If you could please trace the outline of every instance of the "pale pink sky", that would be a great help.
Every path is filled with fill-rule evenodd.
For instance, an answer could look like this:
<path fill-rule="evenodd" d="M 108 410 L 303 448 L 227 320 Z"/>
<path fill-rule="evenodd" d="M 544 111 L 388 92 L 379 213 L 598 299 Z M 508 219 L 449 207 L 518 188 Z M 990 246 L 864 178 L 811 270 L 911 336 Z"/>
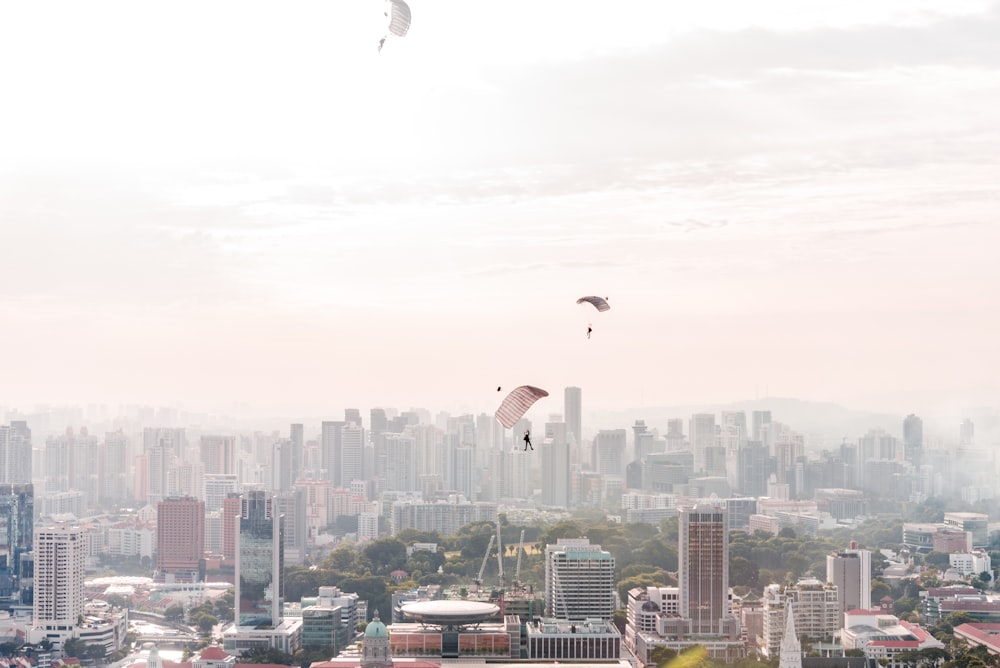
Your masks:
<path fill-rule="evenodd" d="M 239 403 L 298 412 L 381 405 L 493 410 L 497 385 L 537 384 L 558 398 L 539 413 L 559 412 L 563 386 L 581 385 L 589 408 L 731 401 L 765 393 L 902 410 L 900 392 L 982 393 L 982 403 L 998 401 L 1000 241 L 1000 3 L 970 1 L 744 2 L 667 3 L 657 0 L 579 2 L 412 0 L 412 33 L 376 52 L 382 12 L 379 0 L 327 0 L 297 3 L 22 3 L 7 9 L 0 31 L 0 215 L 0 306 L 3 310 L 1 405 L 26 407 L 35 402 L 176 403 L 213 409 Z M 584 293 L 611 297 L 612 311 L 600 315 L 574 303 Z"/>

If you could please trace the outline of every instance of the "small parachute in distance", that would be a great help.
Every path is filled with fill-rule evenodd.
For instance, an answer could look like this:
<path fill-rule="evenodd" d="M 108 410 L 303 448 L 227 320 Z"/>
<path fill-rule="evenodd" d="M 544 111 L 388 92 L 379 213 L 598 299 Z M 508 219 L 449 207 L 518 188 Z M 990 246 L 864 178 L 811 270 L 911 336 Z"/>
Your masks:
<path fill-rule="evenodd" d="M 411 20 L 411 12 L 409 7 L 404 0 L 389 0 L 390 7 L 387 13 L 390 19 L 388 28 L 390 33 L 395 36 L 402 37 L 406 35 L 410 26 Z"/>
<path fill-rule="evenodd" d="M 592 305 L 600 312 L 604 312 L 609 310 L 610 306 L 605 298 L 602 298 L 598 296 L 584 296 L 577 300 L 577 305 L 586 302 Z"/>
<path fill-rule="evenodd" d="M 516 388 L 505 397 L 495 414 L 496 420 L 508 429 L 512 428 L 517 422 L 537 400 L 550 395 L 547 391 L 530 385 L 525 385 Z"/>

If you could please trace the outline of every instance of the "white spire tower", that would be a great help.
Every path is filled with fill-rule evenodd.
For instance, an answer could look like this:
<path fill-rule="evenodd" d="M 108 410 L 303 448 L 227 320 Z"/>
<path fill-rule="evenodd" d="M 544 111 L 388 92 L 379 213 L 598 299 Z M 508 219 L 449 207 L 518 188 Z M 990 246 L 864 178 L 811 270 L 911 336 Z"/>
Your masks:
<path fill-rule="evenodd" d="M 795 632 L 794 617 L 792 603 L 788 602 L 786 610 L 786 627 L 780 648 L 779 668 L 802 668 L 802 657 L 801 644 Z"/>

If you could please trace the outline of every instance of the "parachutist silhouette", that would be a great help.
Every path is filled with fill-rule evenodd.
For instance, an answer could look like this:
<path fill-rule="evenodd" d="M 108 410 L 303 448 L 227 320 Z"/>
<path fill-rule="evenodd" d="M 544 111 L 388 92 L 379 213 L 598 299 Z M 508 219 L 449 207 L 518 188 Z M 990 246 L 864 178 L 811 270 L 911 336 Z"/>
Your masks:
<path fill-rule="evenodd" d="M 502 386 L 498 386 L 497 388 L 497 392 L 500 392 L 502 388 L 500 387 Z"/>
<path fill-rule="evenodd" d="M 592 328 L 589 324 L 587 330 L 587 338 L 589 339 L 591 338 Z"/>
<path fill-rule="evenodd" d="M 384 36 L 383 38 L 379 40 L 378 52 L 379 51 L 380 52 L 386 40 L 386 39 Z"/>
<path fill-rule="evenodd" d="M 525 430 L 523 439 L 525 443 L 524 451 L 526 451 L 530 448 L 533 452 L 533 447 L 531 443 L 530 436 L 530 430 Z"/>

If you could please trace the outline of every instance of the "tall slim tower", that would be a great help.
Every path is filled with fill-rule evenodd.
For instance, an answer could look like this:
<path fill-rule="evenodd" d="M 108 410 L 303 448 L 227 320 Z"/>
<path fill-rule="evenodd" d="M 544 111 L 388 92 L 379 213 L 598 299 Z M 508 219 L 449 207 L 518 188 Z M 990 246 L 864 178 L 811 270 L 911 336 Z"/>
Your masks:
<path fill-rule="evenodd" d="M 580 621 L 590 618 L 611 619 L 614 612 L 615 561 L 611 553 L 601 549 L 601 545 L 591 545 L 588 539 L 560 539 L 556 545 L 547 545 L 545 552 L 545 610 L 548 615 L 561 620 Z"/>
<path fill-rule="evenodd" d="M 564 391 L 564 409 L 567 437 L 570 443 L 574 443 L 578 446 L 582 445 L 582 389 L 578 387 L 566 387 Z"/>
<path fill-rule="evenodd" d="M 905 458 L 913 463 L 914 467 L 918 470 L 922 463 L 923 445 L 923 426 L 922 419 L 914 414 L 908 414 L 903 421 L 903 439 Z"/>
<path fill-rule="evenodd" d="M 541 500 L 544 505 L 563 508 L 568 508 L 570 504 L 571 487 L 570 482 L 570 472 L 571 468 L 569 439 L 566 422 L 548 422 L 545 426 L 545 437 L 539 449 L 541 454 L 542 493 Z M 523 461 L 515 459 L 517 463 L 523 465 Z M 522 433 L 517 430 L 513 433 Z"/>
<path fill-rule="evenodd" d="M 728 538 L 728 526 L 725 508 L 703 505 L 682 509 L 680 514 L 679 531 L 679 562 L 680 616 L 691 620 L 693 634 L 708 634 L 723 633 L 725 619 L 729 617 Z"/>
<path fill-rule="evenodd" d="M 61 523 L 36 527 L 34 538 L 35 568 L 34 589 L 34 627 L 49 630 L 61 630 L 74 627 L 83 611 L 86 544 L 83 529 L 78 526 Z"/>
<path fill-rule="evenodd" d="M 689 423 L 689 439 L 694 458 L 694 468 L 696 473 L 705 473 L 707 461 L 716 446 L 716 434 L 715 415 L 709 413 L 693 414 Z"/>

